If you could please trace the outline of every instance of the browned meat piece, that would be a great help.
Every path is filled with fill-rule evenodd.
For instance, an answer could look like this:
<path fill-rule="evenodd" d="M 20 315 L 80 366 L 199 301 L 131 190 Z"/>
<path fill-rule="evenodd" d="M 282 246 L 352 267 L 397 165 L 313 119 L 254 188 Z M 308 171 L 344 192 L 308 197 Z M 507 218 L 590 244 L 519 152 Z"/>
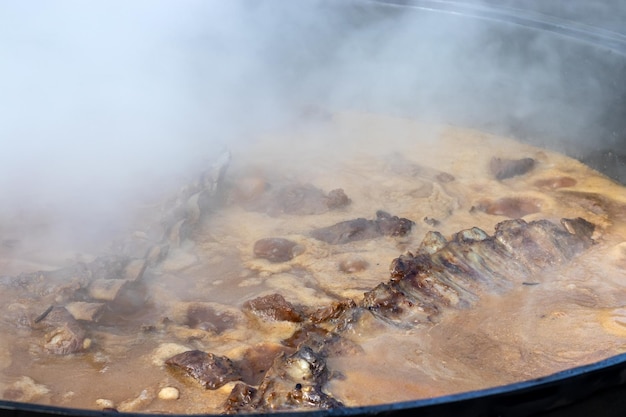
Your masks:
<path fill-rule="evenodd" d="M 311 185 L 305 185 L 301 186 L 289 186 L 280 190 L 274 200 L 277 205 L 274 209 L 279 215 L 280 213 L 301 215 L 320 214 L 324 213 L 329 210 L 326 201 L 326 196 L 323 191 Z"/>
<path fill-rule="evenodd" d="M 226 312 L 218 312 L 210 306 L 203 303 L 196 302 L 194 303 L 190 303 L 186 308 L 181 322 L 188 327 L 212 332 L 219 334 L 235 326 L 237 318 L 230 313 Z"/>
<path fill-rule="evenodd" d="M 253 346 L 246 350 L 242 358 L 236 363 L 241 372 L 241 380 L 245 383 L 251 385 L 259 385 L 267 372 L 271 367 L 277 357 L 283 354 L 290 354 L 295 351 L 295 347 L 290 347 L 285 344 L 281 345 L 266 343 Z"/>
<path fill-rule="evenodd" d="M 575 219 L 561 219 L 561 223 L 566 230 L 571 234 L 587 238 L 587 239 L 591 240 L 596 226 L 584 219 L 579 217 Z"/>
<path fill-rule="evenodd" d="M 378 228 L 381 234 L 387 236 L 404 236 L 408 234 L 415 223 L 408 219 L 390 215 L 390 214 L 380 210 L 376 214 L 377 218 L 376 220 Z"/>
<path fill-rule="evenodd" d="M 320 327 L 310 324 L 306 324 L 301 328 L 297 330 L 288 338 L 281 341 L 284 346 L 291 348 L 298 348 L 303 342 L 310 341 L 314 341 L 313 344 L 322 339 L 330 332 Z M 322 346 L 318 342 L 318 347 Z"/>
<path fill-rule="evenodd" d="M 205 389 L 216 389 L 231 381 L 239 380 L 241 377 L 239 370 L 229 358 L 208 353 L 197 350 L 192 350 L 174 356 L 166 361 L 166 364 L 172 368 L 180 370 L 197 380 Z"/>
<path fill-rule="evenodd" d="M 420 245 L 417 252 L 420 253 L 432 254 L 443 248 L 447 243 L 446 239 L 441 233 L 434 231 L 427 232 Z M 399 258 L 397 259 L 402 259 L 402 256 Z"/>
<path fill-rule="evenodd" d="M 350 198 L 346 195 L 343 189 L 334 189 L 329 192 L 327 198 L 326 203 L 327 207 L 331 210 L 342 208 L 350 204 L 351 202 Z"/>
<path fill-rule="evenodd" d="M 520 219 L 501 222 L 496 227 L 495 233 L 491 235 L 476 227 L 458 232 L 448 240 L 438 232 L 428 232 L 416 254 L 404 253 L 390 264 L 390 281 L 382 283 L 366 293 L 359 305 L 350 300 L 342 300 L 325 307 L 299 310 L 276 294 L 249 301 L 244 307 L 258 316 L 275 320 L 288 319 L 304 323 L 292 336 L 281 342 L 287 350 L 296 349 L 294 354 L 281 353 L 276 357 L 257 388 L 242 384 L 237 385 L 226 402 L 226 412 L 283 411 L 306 408 L 335 408 L 343 405 L 324 392 L 323 388 L 328 378 L 325 357 L 357 354 L 363 350 L 343 335 L 367 310 L 381 320 L 403 328 L 437 322 L 443 309 L 469 307 L 478 300 L 479 294 L 486 292 L 501 293 L 516 285 L 527 285 L 529 276 L 566 262 L 593 244 L 594 225 L 581 218 L 573 219 L 561 219 L 562 226 L 544 220 L 529 222 Z M 245 382 L 255 385 L 277 351 L 273 348 L 249 351 L 240 362 L 240 366 L 247 368 Z M 379 221 L 389 221 L 392 217 L 384 213 L 379 215 Z"/>
<path fill-rule="evenodd" d="M 70 303 L 65 306 L 66 310 L 77 320 L 93 322 L 97 322 L 102 316 L 106 305 L 103 303 L 90 303 L 78 301 Z"/>
<path fill-rule="evenodd" d="M 66 355 L 82 351 L 84 347 L 86 332 L 71 314 L 64 307 L 56 307 L 46 310 L 49 313 L 40 315 L 34 322 L 34 326 L 46 329 L 46 333 L 44 337 L 43 345 L 46 352 L 56 355 Z"/>
<path fill-rule="evenodd" d="M 585 219 L 562 219 L 563 227 L 542 219 L 528 223 L 520 219 L 505 221 L 498 224 L 494 236 L 489 236 L 482 230 L 475 228 L 459 232 L 448 242 L 441 236 L 437 239 L 427 236 L 418 255 L 404 254 L 390 263 L 391 279 L 366 293 L 361 305 L 381 319 L 403 327 L 434 321 L 441 310 L 447 307 L 465 308 L 477 300 L 479 291 L 488 291 L 499 293 L 506 290 L 515 284 L 522 284 L 533 274 L 566 262 L 593 244 L 592 235 L 594 226 Z M 428 250 L 433 244 L 435 250 Z"/>
<path fill-rule="evenodd" d="M 342 189 L 334 189 L 327 195 L 320 189 L 310 184 L 301 185 L 288 185 L 273 191 L 271 189 L 255 200 L 244 202 L 244 204 L 249 210 L 266 212 L 272 216 L 278 216 L 282 214 L 301 215 L 323 214 L 331 210 L 339 209 L 348 205 L 351 201 Z"/>
<path fill-rule="evenodd" d="M 493 157 L 490 162 L 490 171 L 496 179 L 501 180 L 525 174 L 534 168 L 535 164 L 535 160 L 531 158 L 513 159 L 504 159 Z"/>
<path fill-rule="evenodd" d="M 341 222 L 329 227 L 316 229 L 311 232 L 312 237 L 330 244 L 343 244 L 355 241 L 376 238 L 382 236 L 403 236 L 409 233 L 414 224 L 411 220 L 391 215 L 383 211 L 378 211 L 376 220 L 369 220 L 362 218 Z"/>
<path fill-rule="evenodd" d="M 274 199 L 278 206 L 274 208 L 285 214 L 307 215 L 314 214 L 322 214 L 330 210 L 343 207 L 350 203 L 350 199 L 347 197 L 342 189 L 332 190 L 328 196 L 321 190 L 309 184 L 304 185 L 297 185 L 284 187 L 279 191 Z"/>
<path fill-rule="evenodd" d="M 21 289 L 39 297 L 53 296 L 55 303 L 62 303 L 74 299 L 84 301 L 82 292 L 91 286 L 98 287 L 94 282 L 110 281 L 109 285 L 119 280 L 119 283 L 139 281 L 145 269 L 145 261 L 134 259 L 124 256 L 111 255 L 100 257 L 89 263 L 78 262 L 71 266 L 50 271 L 39 271 L 21 275 L 9 279 L 7 284 Z M 110 292 L 117 292 L 120 288 L 110 288 Z M 111 294 L 107 292 L 108 300 L 112 300 Z"/>
<path fill-rule="evenodd" d="M 439 312 L 438 308 L 432 303 L 423 303 L 419 305 L 399 291 L 392 285 L 381 283 L 372 290 L 366 293 L 361 303 L 362 307 L 367 309 L 380 319 L 386 321 L 403 328 L 409 328 L 415 326 L 416 324 L 432 322 L 434 318 Z"/>
<path fill-rule="evenodd" d="M 538 200 L 529 198 L 505 197 L 494 201 L 484 200 L 480 202 L 475 208 L 488 214 L 493 215 L 502 215 L 513 219 L 518 218 L 541 211 L 540 203 Z"/>
<path fill-rule="evenodd" d="M 355 241 L 376 238 L 382 235 L 378 229 L 376 222 L 362 218 L 341 222 L 331 226 L 313 230 L 310 235 L 318 240 L 331 244 L 343 244 Z"/>
<path fill-rule="evenodd" d="M 279 294 L 271 294 L 271 295 L 259 297 L 245 302 L 243 306 L 244 311 L 250 312 L 256 316 L 266 320 L 301 322 L 303 319 L 302 313 L 294 307 L 294 305 L 285 300 L 283 296 Z"/>
<path fill-rule="evenodd" d="M 355 355 L 364 352 L 360 346 L 348 339 L 335 332 L 331 332 L 313 324 L 308 324 L 298 330 L 290 337 L 280 342 L 284 345 L 291 348 L 298 348 L 302 346 L 307 346 L 318 352 L 324 357 L 333 357 Z"/>
<path fill-rule="evenodd" d="M 257 389 L 243 383 L 237 383 L 226 400 L 224 406 L 224 414 L 235 414 L 243 411 L 247 409 L 249 411 L 254 409 L 254 405 L 251 404 L 257 392 Z"/>
<path fill-rule="evenodd" d="M 590 192 L 567 190 L 563 190 L 557 195 L 561 202 L 590 212 L 596 215 L 611 218 L 623 218 L 622 215 L 626 211 L 624 205 L 618 204 L 613 200 L 601 194 Z"/>
<path fill-rule="evenodd" d="M 435 227 L 439 225 L 441 223 L 439 220 L 429 217 L 424 217 L 423 220 L 427 225 Z"/>
<path fill-rule="evenodd" d="M 108 313 L 123 314 L 131 308 L 142 306 L 146 294 L 140 291 L 141 287 L 140 279 L 145 269 L 145 261 L 133 259 L 125 256 L 110 255 L 97 258 L 90 263 L 78 262 L 71 266 L 50 271 L 40 271 L 7 278 L 1 285 L 8 288 L 19 288 L 22 299 L 35 305 L 31 308 L 31 316 L 24 321 L 24 316 L 17 318 L 16 324 L 31 327 L 35 332 L 44 331 L 43 346 L 46 352 L 57 355 L 67 355 L 85 350 L 91 341 L 86 338 L 86 331 L 77 320 L 95 323 L 105 318 Z M 58 306 L 50 309 L 43 312 L 44 308 L 50 304 Z"/>
<path fill-rule="evenodd" d="M 331 357 L 352 356 L 364 353 L 364 351 L 361 346 L 347 338 L 342 336 L 339 334 L 331 331 L 324 339 L 319 352 L 324 357 Z"/>
<path fill-rule="evenodd" d="M 515 220 L 500 223 L 496 228 L 495 238 L 499 244 L 505 246 L 518 262 L 524 264 L 531 270 L 541 270 L 546 267 L 563 263 L 593 244 L 591 237 L 595 226 L 581 218 L 575 219 L 562 219 L 561 223 L 569 226 L 562 227 L 546 220 L 540 220 L 527 223 L 522 220 Z"/>
<path fill-rule="evenodd" d="M 323 307 L 317 309 L 313 312 L 308 317 L 311 322 L 316 323 L 326 322 L 332 320 L 337 319 L 347 310 L 352 309 L 357 306 L 354 301 L 350 299 L 345 299 L 345 300 L 334 302 L 331 305 Z"/>
<path fill-rule="evenodd" d="M 45 335 L 44 349 L 49 353 L 57 355 L 66 355 L 78 352 L 84 349 L 85 333 L 83 329 L 79 326 L 67 323 L 67 324 L 56 328 Z"/>
<path fill-rule="evenodd" d="M 343 406 L 343 404 L 324 392 L 323 387 L 328 378 L 328 371 L 323 357 L 315 352 L 310 348 L 305 346 L 290 356 L 281 356 L 277 358 L 256 391 L 242 387 L 236 387 L 231 394 L 227 403 L 235 406 L 229 407 L 229 411 L 247 412 L 254 411 L 283 411 L 301 409 L 329 409 Z"/>
<path fill-rule="evenodd" d="M 297 245 L 297 243 L 284 238 L 264 238 L 255 242 L 253 250 L 255 256 L 261 258 L 269 260 L 271 262 L 285 262 L 291 260 L 295 255 L 294 250 Z"/>

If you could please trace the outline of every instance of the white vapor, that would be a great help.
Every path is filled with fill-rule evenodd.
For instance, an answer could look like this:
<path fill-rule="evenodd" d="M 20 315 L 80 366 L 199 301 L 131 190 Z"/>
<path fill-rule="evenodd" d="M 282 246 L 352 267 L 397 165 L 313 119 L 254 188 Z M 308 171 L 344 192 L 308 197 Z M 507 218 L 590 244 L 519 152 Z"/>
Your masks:
<path fill-rule="evenodd" d="M 46 208 L 104 229 L 122 217 L 131 196 L 162 188 L 161 183 L 190 171 L 233 140 L 249 140 L 249 133 L 289 121 L 299 106 L 315 103 L 328 108 L 352 108 L 396 112 L 437 122 L 453 114 L 457 123 L 471 123 L 488 115 L 486 125 L 503 121 L 505 125 L 537 124 L 574 133 L 593 123 L 603 109 L 599 102 L 600 81 L 595 78 L 579 79 L 575 89 L 563 80 L 572 70 L 546 44 L 544 34 L 529 31 L 522 40 L 512 37 L 515 31 L 501 25 L 498 36 L 491 35 L 486 21 L 464 19 L 460 16 L 405 12 L 392 7 L 375 11 L 371 2 L 239 0 L 145 0 L 69 1 L 22 0 L 0 2 L 0 194 L 3 202 L 0 213 Z M 554 109 L 566 103 L 565 119 L 554 119 Z"/>

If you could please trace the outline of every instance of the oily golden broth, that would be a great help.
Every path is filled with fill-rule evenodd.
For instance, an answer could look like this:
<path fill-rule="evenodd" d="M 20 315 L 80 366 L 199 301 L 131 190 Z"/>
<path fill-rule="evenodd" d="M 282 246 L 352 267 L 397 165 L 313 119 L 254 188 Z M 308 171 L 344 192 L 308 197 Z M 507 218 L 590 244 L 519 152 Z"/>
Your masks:
<path fill-rule="evenodd" d="M 323 125 L 260 136 L 253 141 L 233 147 L 233 160 L 227 176 L 233 198 L 225 209 L 217 211 L 205 221 L 194 242 L 184 243 L 147 277 L 148 304 L 143 311 L 125 316 L 118 323 L 105 322 L 89 330 L 93 344 L 84 354 L 53 358 L 42 353 L 39 339 L 27 328 L 16 329 L 10 318 L 0 322 L 0 390 L 9 399 L 82 408 L 98 408 L 97 399 L 109 399 L 122 411 L 189 413 L 218 413 L 233 384 L 208 392 L 192 381 L 179 378 L 163 368 L 162 361 L 177 349 L 199 349 L 238 359 L 246 348 L 264 343 L 278 343 L 297 328 L 292 323 L 266 323 L 246 318 L 239 310 L 245 300 L 276 291 L 293 303 L 320 307 L 339 297 L 361 298 L 363 293 L 388 278 L 388 263 L 404 251 L 416 248 L 427 231 L 435 229 L 447 235 L 476 225 L 491 234 L 495 224 L 507 218 L 471 209 L 484 200 L 505 197 L 528 198 L 538 202 L 540 212 L 523 217 L 527 220 L 546 218 L 557 222 L 562 217 L 584 217 L 598 226 L 597 245 L 564 267 L 559 276 L 533 276 L 538 285 L 517 287 L 502 296 L 485 295 L 473 309 L 445 311 L 440 323 L 399 331 L 369 317 L 345 335 L 365 348 L 362 355 L 329 359 L 329 367 L 344 377 L 331 380 L 327 390 L 350 406 L 395 402 L 477 389 L 533 378 L 624 352 L 626 337 L 626 288 L 624 284 L 626 222 L 622 215 L 626 197 L 624 189 L 578 162 L 558 154 L 480 132 L 445 126 L 429 126 L 408 120 L 368 114 L 340 113 Z M 252 198 L 257 183 L 310 183 L 326 191 L 342 187 L 353 202 L 347 208 L 318 215 L 301 216 L 289 215 L 272 216 L 242 208 L 237 199 Z M 334 246 L 310 238 L 311 229 L 358 217 L 372 218 L 378 209 L 416 221 L 412 234 L 403 238 L 381 238 Z M 188 302 L 208 302 L 234 317 L 233 327 L 218 334 L 190 328 L 176 318 Z M 290 238 L 306 249 L 288 263 L 271 264 L 253 256 L 252 247 L 258 239 L 275 236 Z M 530 174 L 502 181 L 493 180 L 487 169 L 492 156 L 504 158 L 534 157 L 539 163 Z M 36 263 L 43 256 L 4 249 L 0 265 L 5 276 L 24 270 L 49 269 L 67 264 Z M 606 197 L 607 210 L 591 212 L 566 191 L 592 192 Z M 16 382 L 26 376 L 48 392 L 14 398 L 9 395 Z M 537 181 L 561 177 L 574 178 L 575 185 L 561 189 L 536 186 Z M 368 265 L 363 271 L 342 273 L 337 265 L 355 256 Z M 174 385 L 182 392 L 179 401 L 158 400 L 159 388 Z M 17 292 L 0 295 L 5 314 L 21 295 Z M 435 179 L 442 173 L 452 174 L 456 180 L 443 183 Z M 165 330 L 159 324 L 165 316 L 175 322 Z M 436 228 L 423 222 L 425 216 L 440 221 Z M 152 325 L 156 331 L 138 331 L 139 327 Z"/>

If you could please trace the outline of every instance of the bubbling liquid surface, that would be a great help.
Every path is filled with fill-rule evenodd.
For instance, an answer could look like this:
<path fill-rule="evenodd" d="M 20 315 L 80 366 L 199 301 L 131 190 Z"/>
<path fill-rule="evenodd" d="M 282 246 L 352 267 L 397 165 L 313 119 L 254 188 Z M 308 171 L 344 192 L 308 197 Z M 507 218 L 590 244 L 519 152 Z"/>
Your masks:
<path fill-rule="evenodd" d="M 15 286 L 0 293 L 2 319 L 0 323 L 0 392 L 2 399 L 94 409 L 110 404 L 122 411 L 186 413 L 220 413 L 234 382 L 216 390 L 206 390 L 193 381 L 178 377 L 164 368 L 163 360 L 183 350 L 197 349 L 236 359 L 255 346 L 278 345 L 298 328 L 296 323 L 255 320 L 240 312 L 244 301 L 276 292 L 292 303 L 314 307 L 327 305 L 340 298 L 361 299 L 366 291 L 389 279 L 389 262 L 404 252 L 416 250 L 427 231 L 436 230 L 446 236 L 476 226 L 492 234 L 496 223 L 522 214 L 525 220 L 583 217 L 596 225 L 595 245 L 553 273 L 528 277 L 528 283 L 498 295 L 484 294 L 473 308 L 444 311 L 439 322 L 401 330 L 367 317 L 345 335 L 364 349 L 361 354 L 327 359 L 334 376 L 324 389 L 350 407 L 418 399 L 495 386 L 538 377 L 624 352 L 626 343 L 626 190 L 575 160 L 559 154 L 480 132 L 447 126 L 430 126 L 399 118 L 367 114 L 339 113 L 321 125 L 264 135 L 232 148 L 232 161 L 225 179 L 226 203 L 210 215 L 193 235 L 144 277 L 146 301 L 142 308 L 123 313 L 113 312 L 86 326 L 90 343 L 82 353 L 56 357 L 42 351 L 40 336 L 18 320 L 20 310 L 36 310 L 32 300 L 25 300 Z M 311 230 L 359 217 L 373 219 L 378 209 L 416 222 L 410 234 L 402 237 L 384 236 L 335 246 L 310 237 Z M 352 202 L 345 207 L 306 214 L 292 214 L 263 200 L 264 193 L 294 184 L 308 184 L 327 192 L 341 187 Z M 43 244 L 27 251 L 7 243 L 0 251 L 3 276 L 67 266 L 78 254 L 85 259 L 98 255 L 76 249 L 51 251 Z M 254 256 L 253 246 L 258 240 L 273 237 L 287 238 L 299 247 L 290 260 L 275 263 Z M 527 173 L 498 181 L 489 171 L 491 158 L 511 159 L 534 158 L 535 166 Z M 199 326 L 188 314 L 193 303 L 211 307 L 220 315 L 210 328 Z M 158 391 L 165 387 L 177 387 L 181 396 L 176 400 L 158 398 Z M 534 208 L 520 213 L 508 208 L 510 204 Z"/>

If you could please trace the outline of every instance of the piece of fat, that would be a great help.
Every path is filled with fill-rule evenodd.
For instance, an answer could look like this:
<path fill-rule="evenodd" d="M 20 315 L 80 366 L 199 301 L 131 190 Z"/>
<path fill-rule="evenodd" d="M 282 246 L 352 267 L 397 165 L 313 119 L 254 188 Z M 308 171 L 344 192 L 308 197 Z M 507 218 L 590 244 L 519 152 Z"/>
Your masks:
<path fill-rule="evenodd" d="M 77 320 L 93 322 L 97 322 L 101 317 L 104 311 L 106 304 L 104 303 L 92 303 L 88 302 L 76 301 L 65 305 L 66 310 Z"/>

